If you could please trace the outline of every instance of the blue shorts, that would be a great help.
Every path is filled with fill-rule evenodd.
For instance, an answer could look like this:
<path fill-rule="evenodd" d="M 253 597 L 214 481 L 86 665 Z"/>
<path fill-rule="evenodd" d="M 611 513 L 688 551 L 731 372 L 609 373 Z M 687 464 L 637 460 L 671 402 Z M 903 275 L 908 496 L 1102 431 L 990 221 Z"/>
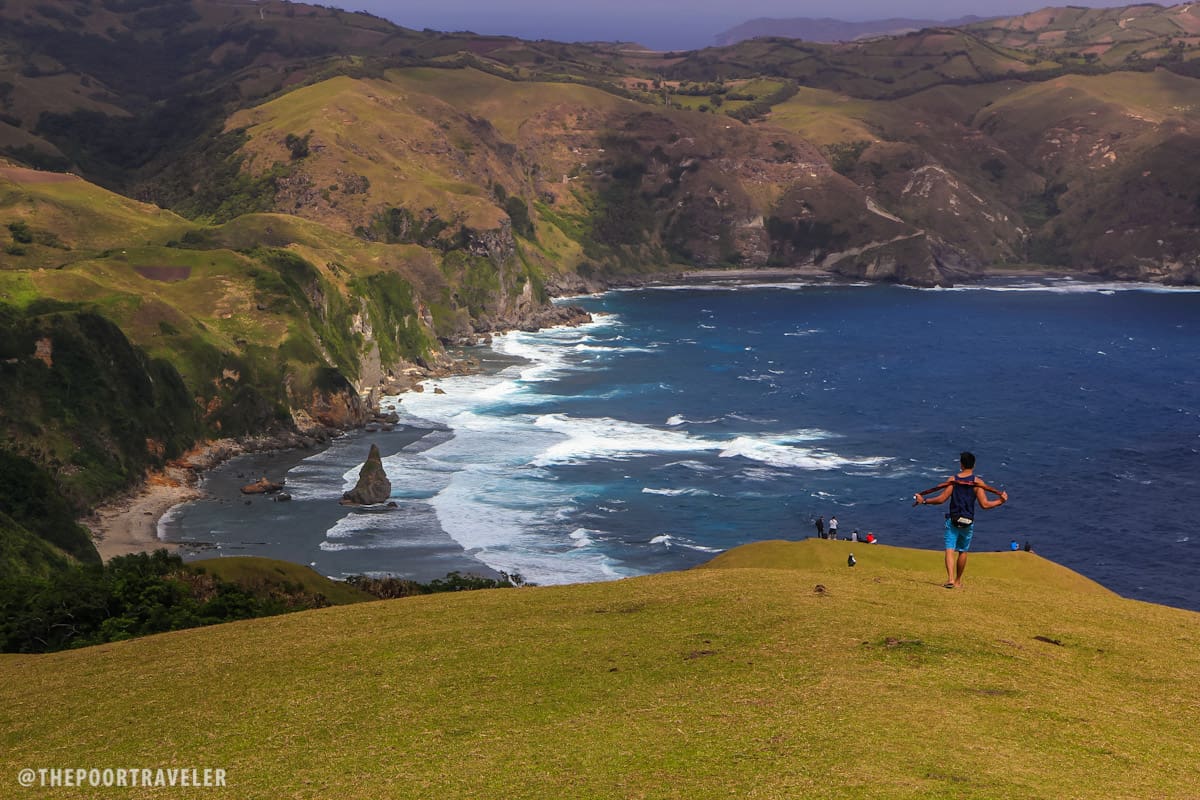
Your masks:
<path fill-rule="evenodd" d="M 952 524 L 951 520 L 947 518 L 945 522 L 945 550 L 955 550 L 959 552 L 965 552 L 969 551 L 973 535 L 973 524 L 964 528 L 956 527 Z"/>

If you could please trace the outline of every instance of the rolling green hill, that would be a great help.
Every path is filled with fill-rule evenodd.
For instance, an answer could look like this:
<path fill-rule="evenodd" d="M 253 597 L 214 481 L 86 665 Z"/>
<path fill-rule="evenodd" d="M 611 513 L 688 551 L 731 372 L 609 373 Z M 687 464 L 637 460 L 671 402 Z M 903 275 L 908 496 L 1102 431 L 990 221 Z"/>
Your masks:
<path fill-rule="evenodd" d="M 1112 8 L 1088 8 L 1080 7 L 1050 8 L 1007 19 L 990 20 L 965 26 L 973 33 L 1002 46 L 1100 66 L 1132 65 L 1142 61 L 1162 61 L 1172 64 L 1193 63 L 1200 53 L 1200 9 L 1190 2 L 1166 7 L 1155 4 L 1141 4 Z"/>
<path fill-rule="evenodd" d="M 2 769 L 63 765 L 162 767 L 193 765 L 227 770 L 227 788 L 202 790 L 215 797 L 639 797 L 880 797 L 1041 798 L 1186 797 L 1194 788 L 1196 708 L 1191 681 L 1199 668 L 1195 613 L 1124 600 L 1030 553 L 975 553 L 964 591 L 940 588 L 941 554 L 855 544 L 858 567 L 844 566 L 850 543 L 814 541 L 764 543 L 725 554 L 708 568 L 598 584 L 452 594 L 352 605 L 180 632 L 45 656 L 0 656 Z M 169 789 L 129 789 L 128 797 L 175 796 Z M 54 796 L 94 797 L 94 791 L 62 788 Z"/>
<path fill-rule="evenodd" d="M 189 562 L 189 568 L 203 571 L 221 580 L 235 584 L 257 596 L 269 595 L 276 592 L 304 593 L 311 596 L 320 596 L 333 605 L 339 605 L 363 602 L 373 599 L 371 595 L 345 583 L 329 579 L 306 566 L 259 557 L 244 556 L 204 559 Z"/>

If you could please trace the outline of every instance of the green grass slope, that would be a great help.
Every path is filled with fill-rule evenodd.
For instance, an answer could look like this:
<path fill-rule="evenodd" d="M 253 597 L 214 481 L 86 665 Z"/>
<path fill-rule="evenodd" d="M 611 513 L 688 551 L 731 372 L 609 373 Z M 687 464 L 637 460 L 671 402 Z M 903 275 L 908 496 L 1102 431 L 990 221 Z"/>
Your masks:
<path fill-rule="evenodd" d="M 7 578 L 28 575 L 44 576 L 64 567 L 71 561 L 65 552 L 44 539 L 29 531 L 0 510 L 0 574 Z"/>
<path fill-rule="evenodd" d="M 1162 5 L 1145 3 L 1116 8 L 1087 8 L 1076 6 L 1043 9 L 1019 16 L 984 21 L 965 27 L 980 37 L 1005 47 L 1036 53 L 1043 57 L 1052 55 L 1068 63 L 1075 61 L 1103 67 L 1134 65 L 1143 60 L 1158 59 L 1175 64 L 1196 59 L 1200 39 L 1200 10 L 1192 3 Z"/>
<path fill-rule="evenodd" d="M 941 589 L 941 554 L 856 544 L 857 568 L 845 567 L 846 542 L 770 543 L 727 554 L 712 568 L 598 584 L 462 593 L 325 609 L 37 657 L 0 657 L 0 770 L 11 776 L 22 766 L 60 765 L 216 766 L 227 770 L 228 789 L 206 789 L 205 796 L 246 798 L 511 797 L 795 798 L 800 797 L 1112 798 L 1186 797 L 1194 793 L 1200 716 L 1193 689 L 1200 658 L 1197 614 L 1118 598 L 1027 554 L 976 554 L 964 591 Z M 180 791 L 123 789 L 123 797 L 175 797 Z M 94 796 L 89 790 L 55 789 L 54 797 Z"/>
<path fill-rule="evenodd" d="M 333 605 L 340 605 L 362 602 L 374 599 L 370 594 L 341 582 L 330 579 L 305 566 L 268 558 L 244 556 L 238 557 L 205 559 L 189 562 L 189 566 L 241 587 L 258 595 L 269 595 L 276 592 L 302 592 L 312 595 L 321 595 Z"/>
<path fill-rule="evenodd" d="M 701 568 L 743 569 L 834 570 L 846 566 L 848 555 L 852 553 L 867 565 L 864 571 L 876 572 L 882 570 L 923 574 L 938 564 L 937 558 L 925 550 L 839 541 L 824 542 L 814 539 L 796 543 L 776 540 L 753 543 L 724 552 Z M 1115 596 L 1110 590 L 1073 571 L 1032 553 L 1006 552 L 972 553 L 968 563 L 970 576 L 994 579 L 1008 583 L 1033 583 L 1058 590 Z"/>

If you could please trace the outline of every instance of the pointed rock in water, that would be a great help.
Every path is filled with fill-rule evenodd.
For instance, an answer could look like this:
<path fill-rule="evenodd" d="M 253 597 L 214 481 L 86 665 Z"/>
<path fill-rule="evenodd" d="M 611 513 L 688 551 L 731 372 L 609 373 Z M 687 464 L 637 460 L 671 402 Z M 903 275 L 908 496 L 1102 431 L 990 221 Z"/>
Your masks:
<path fill-rule="evenodd" d="M 372 505 L 386 502 L 390 496 L 391 484 L 386 475 L 377 445 L 372 444 L 370 452 L 366 461 L 361 470 L 357 485 L 350 491 L 343 494 L 342 504 Z"/>

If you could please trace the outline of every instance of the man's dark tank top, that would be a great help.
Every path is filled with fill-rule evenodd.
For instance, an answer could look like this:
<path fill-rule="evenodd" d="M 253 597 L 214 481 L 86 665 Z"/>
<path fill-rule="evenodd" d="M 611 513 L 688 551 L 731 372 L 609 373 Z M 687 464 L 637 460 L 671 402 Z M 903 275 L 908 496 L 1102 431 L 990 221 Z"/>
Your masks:
<path fill-rule="evenodd" d="M 954 524 L 965 527 L 973 522 L 976 511 L 976 504 L 975 477 L 973 473 L 969 478 L 961 478 L 955 476 L 950 502 L 948 517 Z M 968 520 L 964 523 L 960 523 L 959 520 Z"/>

